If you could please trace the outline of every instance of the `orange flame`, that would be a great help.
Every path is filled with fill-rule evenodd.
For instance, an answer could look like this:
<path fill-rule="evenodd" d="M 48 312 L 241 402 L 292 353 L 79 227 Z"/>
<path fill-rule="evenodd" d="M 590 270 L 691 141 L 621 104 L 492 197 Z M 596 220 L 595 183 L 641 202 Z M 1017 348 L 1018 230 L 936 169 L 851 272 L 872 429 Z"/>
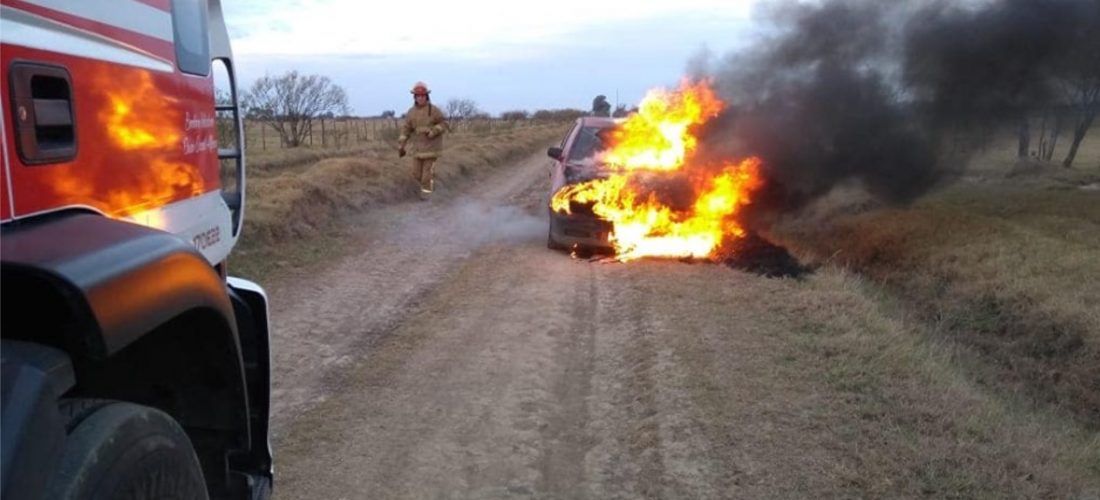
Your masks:
<path fill-rule="evenodd" d="M 623 169 L 676 170 L 682 166 L 686 156 L 695 150 L 696 138 L 690 134 L 689 127 L 702 123 L 718 114 L 724 106 L 707 83 L 702 81 L 697 83 L 684 82 L 678 92 L 672 92 L 661 89 L 652 90 L 641 102 L 638 112 L 630 117 L 612 136 L 617 145 L 603 157 L 603 161 Z"/>
<path fill-rule="evenodd" d="M 750 203 L 752 193 L 762 186 L 760 159 L 752 158 L 727 164 L 707 165 L 694 157 L 697 140 L 692 134 L 692 128 L 715 116 L 724 106 L 705 81 L 694 84 L 684 82 L 677 91 L 654 90 L 643 101 L 637 114 L 632 115 L 613 135 L 614 146 L 601 158 L 614 170 L 609 177 L 566 186 L 552 197 L 551 208 L 560 213 L 570 213 L 570 203 L 591 204 L 593 213 L 614 226 L 609 239 L 621 262 L 646 257 L 714 257 L 726 242 L 744 235 L 745 231 L 738 219 L 742 207 Z M 691 188 L 691 204 L 680 207 L 672 207 L 648 187 L 655 182 L 686 180 Z"/>
<path fill-rule="evenodd" d="M 204 192 L 204 182 L 196 166 L 179 158 L 183 133 L 183 117 L 177 107 L 176 99 L 168 96 L 156 85 L 148 71 L 123 76 L 124 81 L 102 86 L 107 92 L 108 106 L 101 108 L 99 117 L 116 147 L 131 154 L 130 158 L 144 158 L 145 162 L 140 173 L 135 172 L 132 182 L 111 190 L 107 195 L 109 205 L 115 209 L 117 215 L 127 216 L 157 205 L 179 195 L 194 196 Z"/>
<path fill-rule="evenodd" d="M 174 108 L 174 99 L 166 97 L 165 93 L 157 88 L 148 71 L 122 77 L 126 82 L 115 81 L 111 82 L 104 81 L 102 88 L 107 90 L 107 98 L 109 105 L 101 109 L 100 118 L 112 138 L 119 147 L 126 150 L 171 148 L 178 146 L 181 136 L 178 116 L 179 112 Z"/>

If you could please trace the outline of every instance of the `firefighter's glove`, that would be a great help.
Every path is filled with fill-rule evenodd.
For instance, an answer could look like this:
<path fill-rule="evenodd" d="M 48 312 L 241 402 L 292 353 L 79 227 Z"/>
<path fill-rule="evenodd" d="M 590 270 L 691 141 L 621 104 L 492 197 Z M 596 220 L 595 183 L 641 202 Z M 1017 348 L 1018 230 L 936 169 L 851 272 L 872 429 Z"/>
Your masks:
<path fill-rule="evenodd" d="M 403 147 L 402 147 L 398 149 L 399 157 L 401 157 L 402 158 L 406 156 L 406 149 Z"/>
<path fill-rule="evenodd" d="M 437 134 L 435 130 L 433 129 L 429 129 L 426 133 L 427 138 L 431 139 L 435 137 Z"/>

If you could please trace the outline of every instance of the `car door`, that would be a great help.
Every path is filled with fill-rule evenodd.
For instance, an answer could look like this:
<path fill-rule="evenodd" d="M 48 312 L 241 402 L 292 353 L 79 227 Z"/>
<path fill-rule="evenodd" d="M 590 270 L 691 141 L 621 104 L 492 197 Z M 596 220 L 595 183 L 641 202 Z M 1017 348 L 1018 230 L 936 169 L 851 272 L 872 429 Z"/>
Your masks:
<path fill-rule="evenodd" d="M 572 140 L 576 133 L 581 127 L 579 119 L 564 137 L 561 143 L 562 154 L 560 158 L 552 159 L 550 176 L 551 178 L 551 184 L 550 197 L 565 185 L 564 164 L 563 159 L 568 157 L 568 152 L 567 148 L 572 142 Z"/>

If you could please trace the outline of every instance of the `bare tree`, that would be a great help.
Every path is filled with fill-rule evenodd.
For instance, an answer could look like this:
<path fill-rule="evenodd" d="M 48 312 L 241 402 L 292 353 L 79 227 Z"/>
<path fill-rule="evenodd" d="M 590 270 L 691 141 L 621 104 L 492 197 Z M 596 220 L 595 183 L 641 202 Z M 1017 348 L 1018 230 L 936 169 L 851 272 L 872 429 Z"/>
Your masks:
<path fill-rule="evenodd" d="M 1039 144 L 1037 155 L 1038 159 L 1044 161 L 1051 161 L 1060 135 L 1063 127 L 1063 117 L 1064 113 L 1059 104 L 1056 103 L 1050 106 L 1050 110 L 1043 115 L 1040 123 Z M 1048 129 L 1048 121 L 1050 125 Z"/>
<path fill-rule="evenodd" d="M 216 126 L 219 143 L 219 147 L 224 147 L 234 142 L 234 125 L 232 112 L 218 112 L 216 115 Z M 220 89 L 215 89 L 215 104 L 219 106 L 228 105 L 232 105 L 232 96 L 228 91 Z"/>
<path fill-rule="evenodd" d="M 1018 123 L 1017 133 L 1018 137 L 1017 156 L 1020 158 L 1027 158 L 1030 150 L 1030 142 L 1031 136 L 1029 119 L 1025 110 L 1022 117 Z"/>
<path fill-rule="evenodd" d="M 1069 150 L 1063 162 L 1064 167 L 1071 167 L 1081 142 L 1092 125 L 1100 108 L 1100 53 L 1095 48 L 1100 45 L 1100 3 L 1087 3 L 1086 15 L 1081 16 L 1081 23 L 1068 27 L 1070 38 L 1074 41 L 1072 49 L 1063 56 L 1057 81 L 1060 87 L 1064 101 L 1071 109 L 1070 123 L 1072 136 Z"/>
<path fill-rule="evenodd" d="M 1067 99 L 1073 108 L 1073 134 L 1069 150 L 1063 162 L 1063 167 L 1071 167 L 1079 147 L 1089 129 L 1093 123 L 1100 108 L 1100 56 L 1094 53 L 1091 68 L 1087 66 L 1080 67 L 1080 72 L 1067 79 L 1063 84 L 1063 89 Z"/>
<path fill-rule="evenodd" d="M 271 123 L 287 147 L 299 147 L 305 138 L 310 134 L 314 119 L 322 115 L 348 114 L 349 110 L 346 92 L 327 77 L 318 75 L 303 75 L 294 70 L 277 77 L 266 76 L 257 80 L 246 94 L 244 100 L 249 115 Z"/>
<path fill-rule="evenodd" d="M 447 102 L 445 110 L 450 120 L 457 122 L 473 118 L 477 115 L 482 113 L 474 100 L 468 99 L 451 99 Z"/>

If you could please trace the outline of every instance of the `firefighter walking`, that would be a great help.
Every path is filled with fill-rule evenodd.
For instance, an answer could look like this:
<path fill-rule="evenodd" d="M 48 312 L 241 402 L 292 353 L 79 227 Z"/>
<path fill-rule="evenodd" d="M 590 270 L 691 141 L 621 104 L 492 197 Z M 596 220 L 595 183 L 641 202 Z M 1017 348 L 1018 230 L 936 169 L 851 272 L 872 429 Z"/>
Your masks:
<path fill-rule="evenodd" d="M 444 113 L 430 102 L 430 90 L 424 82 L 417 82 L 410 91 L 414 98 L 414 105 L 407 111 L 399 139 L 399 155 L 403 158 L 406 154 L 406 147 L 411 140 L 413 160 L 413 175 L 419 184 L 422 198 L 427 199 L 433 191 L 434 184 L 433 173 L 434 165 L 441 155 L 443 143 L 442 136 L 448 127 Z"/>

